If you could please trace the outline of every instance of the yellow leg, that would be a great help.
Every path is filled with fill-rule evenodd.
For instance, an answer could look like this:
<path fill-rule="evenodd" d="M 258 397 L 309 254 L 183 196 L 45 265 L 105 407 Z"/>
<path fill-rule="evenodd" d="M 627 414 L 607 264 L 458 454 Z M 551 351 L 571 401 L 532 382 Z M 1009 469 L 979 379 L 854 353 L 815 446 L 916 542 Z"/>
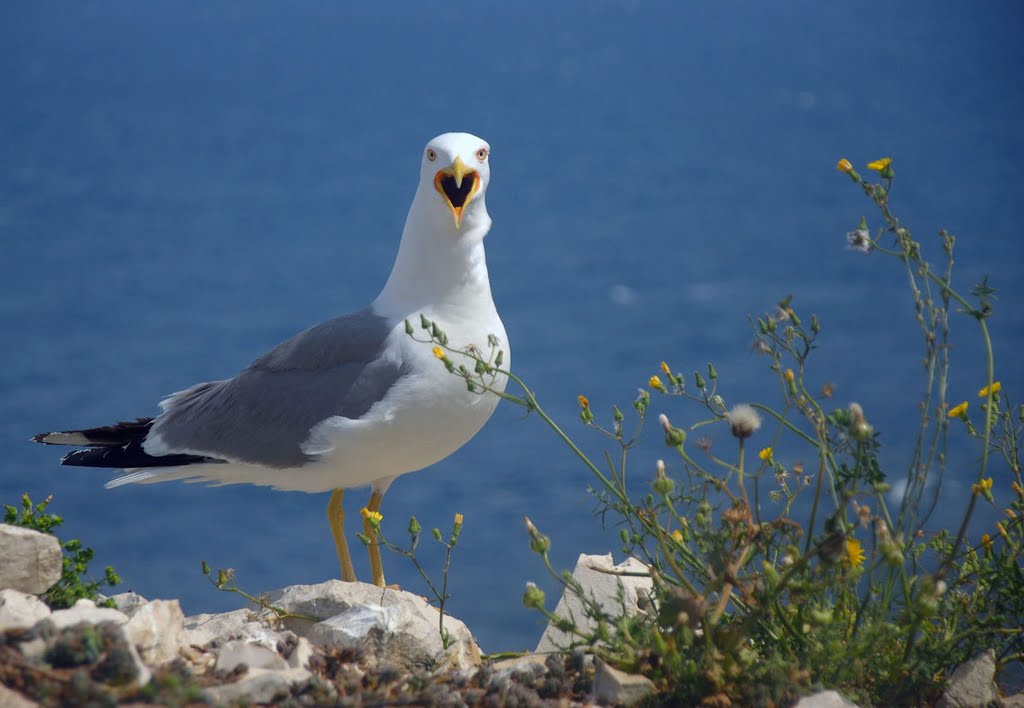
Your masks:
<path fill-rule="evenodd" d="M 377 532 L 370 524 L 368 519 L 363 518 L 364 534 L 370 538 L 368 549 L 372 576 L 374 585 L 384 588 L 385 584 Z M 370 512 L 379 512 L 383 494 L 374 490 L 371 495 L 367 508 Z"/>
<path fill-rule="evenodd" d="M 356 579 L 347 542 L 345 538 L 343 529 L 344 517 L 343 501 L 344 489 L 334 489 L 327 507 L 327 516 L 336 547 L 341 570 L 342 580 L 353 583 Z"/>

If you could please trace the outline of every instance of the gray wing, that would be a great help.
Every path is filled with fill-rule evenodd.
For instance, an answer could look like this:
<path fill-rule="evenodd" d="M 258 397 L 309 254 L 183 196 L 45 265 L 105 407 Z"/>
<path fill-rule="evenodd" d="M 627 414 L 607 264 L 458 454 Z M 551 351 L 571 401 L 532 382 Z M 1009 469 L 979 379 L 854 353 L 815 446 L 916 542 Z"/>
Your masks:
<path fill-rule="evenodd" d="M 311 459 L 300 448 L 313 426 L 331 416 L 362 417 L 407 371 L 401 362 L 382 357 L 385 341 L 391 329 L 387 321 L 368 308 L 315 326 L 278 345 L 233 379 L 201 384 L 175 395 L 165 402 L 165 412 L 155 420 L 149 440 L 158 439 L 167 452 L 184 451 L 278 468 L 299 466 Z"/>

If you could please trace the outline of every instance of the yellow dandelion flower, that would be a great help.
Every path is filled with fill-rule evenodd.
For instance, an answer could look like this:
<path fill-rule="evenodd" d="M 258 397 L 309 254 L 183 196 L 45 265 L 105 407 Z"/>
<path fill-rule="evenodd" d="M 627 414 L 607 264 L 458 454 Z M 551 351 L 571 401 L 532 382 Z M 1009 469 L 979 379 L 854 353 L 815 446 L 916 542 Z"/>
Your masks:
<path fill-rule="evenodd" d="M 382 520 L 382 514 L 377 511 L 370 511 L 367 507 L 363 507 L 360 511 L 360 513 L 364 519 L 368 520 L 374 526 L 378 525 Z"/>
<path fill-rule="evenodd" d="M 1024 496 L 1024 489 L 1014 480 L 1011 485 L 1015 493 L 1019 496 Z"/>
<path fill-rule="evenodd" d="M 660 364 L 660 368 L 663 373 L 667 375 L 671 375 L 671 371 L 669 365 L 664 361 L 663 360 Z"/>
<path fill-rule="evenodd" d="M 1001 391 L 1001 382 L 997 381 L 990 386 L 992 387 L 987 386 L 978 391 L 978 397 L 987 397 L 991 394 L 993 395 Z"/>
<path fill-rule="evenodd" d="M 578 401 L 581 409 L 585 410 L 589 410 L 590 404 L 588 398 L 582 395 L 578 395 Z"/>
<path fill-rule="evenodd" d="M 773 447 L 765 447 L 758 453 L 758 457 L 763 461 L 771 462 L 773 458 Z"/>
<path fill-rule="evenodd" d="M 1007 516 L 1012 519 L 1016 519 L 1017 517 L 1016 512 L 1011 508 L 1006 508 L 1004 511 Z"/>
<path fill-rule="evenodd" d="M 863 565 L 865 558 L 865 554 L 860 541 L 854 538 L 846 538 L 846 564 L 852 567 L 857 568 Z"/>
<path fill-rule="evenodd" d="M 990 535 L 986 533 L 981 536 L 981 544 L 986 551 L 991 551 L 993 543 Z"/>
<path fill-rule="evenodd" d="M 1010 540 L 1006 529 L 1003 522 L 999 522 L 995 525 L 1000 534 L 1008 541 Z"/>
<path fill-rule="evenodd" d="M 847 158 L 843 158 L 838 161 L 836 165 L 836 169 L 840 171 L 846 173 L 850 173 L 853 169 L 853 165 Z"/>
<path fill-rule="evenodd" d="M 965 416 L 969 406 L 968 402 L 964 401 L 950 409 L 948 413 L 948 418 L 961 418 Z"/>
<path fill-rule="evenodd" d="M 988 491 L 992 489 L 993 483 L 993 478 L 983 478 L 979 483 L 979 488 L 983 491 Z"/>
<path fill-rule="evenodd" d="M 464 518 L 462 513 L 456 513 L 454 517 L 454 525 L 459 526 L 463 525 Z"/>
<path fill-rule="evenodd" d="M 446 356 L 444 351 L 440 346 L 435 346 L 432 350 L 433 355 L 437 358 L 443 360 Z"/>
<path fill-rule="evenodd" d="M 867 168 L 875 171 L 880 172 L 889 166 L 892 162 L 892 158 L 886 157 L 871 162 L 867 164 Z"/>
<path fill-rule="evenodd" d="M 795 378 L 794 372 L 791 368 L 787 368 L 784 373 L 784 379 L 788 382 L 793 382 Z"/>
<path fill-rule="evenodd" d="M 660 378 L 656 374 L 649 379 L 648 384 L 652 389 L 663 392 L 666 390 Z"/>
<path fill-rule="evenodd" d="M 681 543 L 683 542 L 683 536 L 680 530 L 677 529 L 672 532 L 671 536 L 676 542 Z"/>

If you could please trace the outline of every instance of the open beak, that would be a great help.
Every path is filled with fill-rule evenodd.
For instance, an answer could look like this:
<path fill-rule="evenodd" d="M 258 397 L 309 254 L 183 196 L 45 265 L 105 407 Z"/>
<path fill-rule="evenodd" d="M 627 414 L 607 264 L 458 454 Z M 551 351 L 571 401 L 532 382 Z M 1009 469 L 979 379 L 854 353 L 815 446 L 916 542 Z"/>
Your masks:
<path fill-rule="evenodd" d="M 476 171 L 469 168 L 462 162 L 461 158 L 457 156 L 451 166 L 444 168 L 436 173 L 434 180 L 435 189 L 439 192 L 452 212 L 456 228 L 460 228 L 464 208 L 472 200 L 479 188 L 480 178 Z"/>

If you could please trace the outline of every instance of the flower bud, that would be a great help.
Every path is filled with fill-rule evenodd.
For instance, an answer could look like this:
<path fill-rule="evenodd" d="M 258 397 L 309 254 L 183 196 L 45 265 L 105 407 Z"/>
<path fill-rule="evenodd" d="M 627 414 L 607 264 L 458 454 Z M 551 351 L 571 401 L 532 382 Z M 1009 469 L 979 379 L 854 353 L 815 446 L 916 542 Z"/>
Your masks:
<path fill-rule="evenodd" d="M 525 607 L 532 609 L 543 609 L 545 598 L 545 592 L 532 582 L 527 582 L 523 597 L 523 603 Z"/>
<path fill-rule="evenodd" d="M 540 554 L 546 553 L 550 547 L 550 542 L 549 538 L 540 533 L 528 517 L 524 517 L 524 521 L 530 540 L 530 547 L 533 552 Z"/>
<path fill-rule="evenodd" d="M 669 495 L 674 489 L 674 482 L 666 475 L 664 461 L 658 460 L 656 464 L 656 477 L 652 484 L 654 492 L 663 496 Z"/>
<path fill-rule="evenodd" d="M 660 414 L 659 420 L 664 432 L 664 439 L 666 446 L 674 448 L 681 446 L 685 443 L 686 435 L 685 431 L 672 426 L 668 418 L 665 414 Z"/>

